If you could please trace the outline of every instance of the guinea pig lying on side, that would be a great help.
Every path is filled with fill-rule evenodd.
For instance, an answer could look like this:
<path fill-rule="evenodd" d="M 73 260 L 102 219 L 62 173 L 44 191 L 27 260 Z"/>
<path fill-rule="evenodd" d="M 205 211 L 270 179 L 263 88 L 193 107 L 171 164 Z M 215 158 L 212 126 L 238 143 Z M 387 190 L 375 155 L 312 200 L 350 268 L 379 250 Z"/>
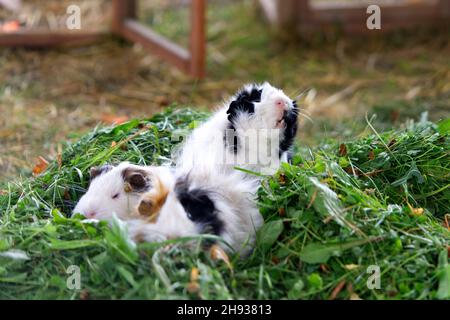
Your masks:
<path fill-rule="evenodd" d="M 152 242 L 201 234 L 212 234 L 220 236 L 236 251 L 245 254 L 250 250 L 253 236 L 256 229 L 262 222 L 259 212 L 250 199 L 246 194 L 250 188 L 247 181 L 238 181 L 231 175 L 209 175 L 204 177 L 201 184 L 191 181 L 189 176 L 176 179 L 173 171 L 166 167 L 139 166 L 124 162 L 116 166 L 108 165 L 91 169 L 91 182 L 87 192 L 82 197 L 73 210 L 73 214 L 79 213 L 90 219 L 111 220 L 114 213 L 120 219 L 126 222 L 128 226 L 130 238 L 137 242 L 145 241 Z"/>
<path fill-rule="evenodd" d="M 143 193 L 154 192 L 157 190 L 160 197 L 157 202 L 158 207 L 163 204 L 168 193 L 173 187 L 175 181 L 172 170 L 169 167 L 143 166 L 134 165 L 127 162 L 122 162 L 117 166 L 113 166 L 108 164 L 100 167 L 93 167 L 90 171 L 90 183 L 88 191 L 82 196 L 73 210 L 73 213 L 79 213 L 90 219 L 107 220 L 111 219 L 113 212 L 121 219 L 127 220 L 134 218 L 142 218 L 142 215 L 138 215 L 136 210 L 140 204 Z M 141 212 L 146 211 L 149 219 L 154 219 L 148 209 Z"/>

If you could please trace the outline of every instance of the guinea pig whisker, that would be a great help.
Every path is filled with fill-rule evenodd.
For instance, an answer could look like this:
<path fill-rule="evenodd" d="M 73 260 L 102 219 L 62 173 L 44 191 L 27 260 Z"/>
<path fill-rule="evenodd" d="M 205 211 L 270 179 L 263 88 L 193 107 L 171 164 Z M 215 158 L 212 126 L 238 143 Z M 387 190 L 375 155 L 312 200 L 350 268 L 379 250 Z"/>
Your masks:
<path fill-rule="evenodd" d="M 309 123 L 314 123 L 313 119 L 309 116 L 305 114 L 301 113 L 299 113 L 299 116 L 304 118 L 308 120 L 309 121 L 311 122 Z"/>
<path fill-rule="evenodd" d="M 312 89 L 313 88 L 309 87 L 305 89 L 304 89 L 296 96 L 295 96 L 294 100 L 300 100 L 298 99 L 302 98 L 309 93 Z M 303 89 L 299 89 L 298 91 L 302 90 Z"/>

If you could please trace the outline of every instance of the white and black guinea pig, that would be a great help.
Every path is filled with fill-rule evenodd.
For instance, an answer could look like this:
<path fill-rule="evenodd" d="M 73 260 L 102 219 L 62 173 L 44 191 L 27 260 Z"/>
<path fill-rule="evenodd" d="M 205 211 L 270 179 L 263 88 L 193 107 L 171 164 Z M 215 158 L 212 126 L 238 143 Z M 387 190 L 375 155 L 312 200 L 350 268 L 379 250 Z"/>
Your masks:
<path fill-rule="evenodd" d="M 175 160 L 177 167 L 177 172 L 185 174 L 193 170 L 231 172 L 237 166 L 264 174 L 263 169 L 271 169 L 269 174 L 274 173 L 279 166 L 279 161 L 289 161 L 289 153 L 296 135 L 298 110 L 297 104 L 282 91 L 266 82 L 262 84 L 247 84 L 240 90 L 227 102 L 223 105 L 205 122 L 192 132 L 175 156 Z"/>

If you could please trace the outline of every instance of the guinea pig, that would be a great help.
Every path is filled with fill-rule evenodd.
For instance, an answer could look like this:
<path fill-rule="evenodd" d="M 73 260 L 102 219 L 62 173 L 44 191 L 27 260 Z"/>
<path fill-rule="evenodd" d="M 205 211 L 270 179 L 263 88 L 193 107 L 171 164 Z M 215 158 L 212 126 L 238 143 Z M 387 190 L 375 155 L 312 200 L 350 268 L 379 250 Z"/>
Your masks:
<path fill-rule="evenodd" d="M 279 167 L 280 161 L 289 161 L 289 155 L 297 130 L 298 107 L 295 101 L 286 96 L 282 90 L 275 88 L 266 82 L 262 84 L 248 84 L 240 90 L 205 122 L 192 132 L 180 149 L 175 154 L 175 161 L 177 165 L 177 172 L 186 173 L 200 168 L 207 171 L 221 171 L 228 172 L 233 170 L 237 166 L 264 174 L 273 174 Z"/>
<path fill-rule="evenodd" d="M 245 256 L 252 248 L 256 231 L 262 223 L 262 219 L 249 192 L 255 188 L 252 182 L 243 180 L 236 174 L 221 175 L 198 171 L 176 178 L 173 171 L 166 167 L 154 167 L 138 166 L 125 162 L 115 166 L 107 165 L 90 169 L 91 182 L 87 192 L 78 202 L 72 213 L 82 213 L 86 218 L 109 221 L 115 215 L 127 224 L 130 238 L 136 242 L 155 242 L 182 237 L 195 236 L 201 234 L 210 234 L 222 237 L 226 244 L 220 243 L 226 251 L 233 250 Z"/>
<path fill-rule="evenodd" d="M 149 192 L 157 193 L 159 196 L 157 206 L 151 210 L 141 210 L 146 213 L 146 218 L 150 220 L 155 219 L 154 215 L 159 209 L 158 207 L 164 202 L 169 190 L 174 187 L 175 179 L 171 168 L 160 166 L 140 166 L 131 164 L 127 162 L 123 162 L 115 166 L 107 164 L 100 167 L 93 167 L 90 171 L 90 184 L 87 191 L 80 199 L 73 210 L 73 214 L 79 213 L 90 219 L 106 220 L 110 220 L 114 212 L 120 219 L 144 218 L 145 214 L 137 215 L 137 209 L 141 202 L 142 194 Z"/>

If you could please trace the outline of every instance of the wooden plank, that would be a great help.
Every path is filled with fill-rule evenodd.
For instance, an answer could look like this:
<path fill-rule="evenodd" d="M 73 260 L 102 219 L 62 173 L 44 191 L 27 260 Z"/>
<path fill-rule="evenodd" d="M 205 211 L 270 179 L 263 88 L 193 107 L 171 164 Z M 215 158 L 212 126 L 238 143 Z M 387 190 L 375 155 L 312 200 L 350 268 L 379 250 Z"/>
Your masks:
<path fill-rule="evenodd" d="M 345 23 L 330 25 L 332 24 L 321 24 L 317 23 L 308 25 L 304 25 L 298 26 L 298 31 L 300 34 L 307 35 L 312 34 L 316 32 L 334 32 L 338 30 L 348 34 L 361 35 L 373 35 L 387 33 L 397 30 L 400 28 L 404 28 L 423 27 L 424 24 L 419 21 L 409 21 L 411 22 L 403 21 L 405 22 L 387 23 L 383 23 L 382 28 L 378 30 L 370 30 L 365 27 L 366 26 L 362 27 L 360 23 Z"/>
<path fill-rule="evenodd" d="M 136 18 L 137 7 L 136 0 L 112 0 L 112 31 L 120 34 L 122 28 L 126 19 L 131 18 Z"/>
<path fill-rule="evenodd" d="M 67 32 L 50 32 L 47 30 L 24 30 L 24 31 L 8 33 L 0 33 L 0 46 L 17 47 L 39 48 L 60 46 L 67 45 L 78 45 L 91 43 L 97 41 L 106 34 L 102 32 L 75 32 L 71 33 Z"/>
<path fill-rule="evenodd" d="M 439 3 L 439 8 L 441 15 L 445 18 L 450 18 L 450 1 L 446 0 L 440 0 Z M 449 22 L 448 19 L 447 22 Z"/>
<path fill-rule="evenodd" d="M 112 30 L 117 34 L 133 42 L 140 43 L 146 49 L 181 69 L 182 71 L 191 75 L 197 78 L 203 78 L 205 74 L 206 46 L 205 40 L 206 8 L 206 0 L 192 0 L 191 7 L 191 26 L 189 48 L 188 50 L 171 41 L 155 32 L 150 28 L 140 23 L 136 18 L 136 0 L 113 0 L 113 9 Z"/>
<path fill-rule="evenodd" d="M 120 31 L 121 35 L 127 39 L 141 44 L 146 49 L 175 65 L 185 72 L 190 72 L 190 55 L 188 51 L 177 44 L 160 35 L 137 21 L 133 19 L 126 19 Z"/>
<path fill-rule="evenodd" d="M 198 78 L 202 78 L 205 76 L 206 54 L 206 8 L 206 0 L 192 0 L 191 11 L 191 17 L 190 48 L 190 71 L 191 76 Z"/>
<path fill-rule="evenodd" d="M 402 7 L 429 6 L 435 6 L 440 0 L 398 0 L 386 1 L 380 0 L 376 1 L 370 0 L 360 0 L 357 2 L 349 2 L 341 0 L 333 0 L 321 1 L 317 2 L 313 0 L 314 1 L 310 2 L 311 9 L 315 10 L 318 9 L 339 9 L 360 8 L 364 9 L 371 5 L 377 5 L 381 8 L 396 7 Z M 305 0 L 298 0 L 303 1 Z"/>
<path fill-rule="evenodd" d="M 312 17 L 312 12 L 311 5 L 309 1 L 310 0 L 298 0 L 298 4 L 296 9 L 298 13 L 298 17 L 299 21 L 297 21 L 301 24 L 305 24 L 310 22 L 308 21 L 311 21 Z"/>
<path fill-rule="evenodd" d="M 437 6 L 423 5 L 416 5 L 412 6 L 392 6 L 381 8 L 382 18 L 382 23 L 401 20 L 413 20 L 432 19 L 439 18 L 439 11 Z M 346 23 L 354 21 L 365 22 L 368 16 L 366 12 L 366 8 L 355 7 L 337 8 L 328 8 L 324 7 L 320 9 L 313 10 L 313 18 L 319 22 L 328 22 L 345 21 Z"/>
<path fill-rule="evenodd" d="M 277 1 L 277 7 L 278 25 L 280 26 L 289 27 L 295 24 L 295 22 L 299 13 L 301 2 L 305 3 L 305 0 L 300 1 L 296 0 L 285 0 L 281 1 Z M 302 10 L 301 13 L 305 13 Z"/>
<path fill-rule="evenodd" d="M 366 28 L 366 23 L 368 16 L 365 7 L 333 6 L 327 6 L 323 5 L 318 8 L 312 9 L 309 14 L 310 20 L 300 19 L 298 30 L 304 34 L 322 30 L 327 30 L 338 27 L 341 30 L 347 33 L 354 33 L 358 34 L 374 32 Z M 439 8 L 436 4 L 424 3 L 416 3 L 413 5 L 405 6 L 395 5 L 391 5 L 381 8 L 382 11 L 381 22 L 382 29 L 376 32 L 388 32 L 400 28 L 407 28 L 426 25 L 438 25 L 443 19 L 442 15 Z"/>
<path fill-rule="evenodd" d="M 301 33 L 308 33 L 321 30 L 328 30 L 337 27 L 346 32 L 351 33 L 359 33 L 372 32 L 366 28 L 366 23 L 368 16 L 366 12 L 368 4 L 364 3 L 351 3 L 340 1 L 315 2 L 312 0 L 294 0 L 280 1 L 260 0 L 261 4 L 266 7 L 265 12 L 271 8 L 266 3 L 271 3 L 273 9 L 275 8 L 276 12 L 270 20 L 275 21 L 276 25 L 289 29 L 294 21 Z M 449 22 L 450 12 L 450 0 L 425 0 L 420 2 L 400 1 L 389 3 L 380 3 L 382 29 L 376 31 L 390 31 L 397 28 L 405 28 L 424 25 L 438 25 L 444 22 Z"/>

